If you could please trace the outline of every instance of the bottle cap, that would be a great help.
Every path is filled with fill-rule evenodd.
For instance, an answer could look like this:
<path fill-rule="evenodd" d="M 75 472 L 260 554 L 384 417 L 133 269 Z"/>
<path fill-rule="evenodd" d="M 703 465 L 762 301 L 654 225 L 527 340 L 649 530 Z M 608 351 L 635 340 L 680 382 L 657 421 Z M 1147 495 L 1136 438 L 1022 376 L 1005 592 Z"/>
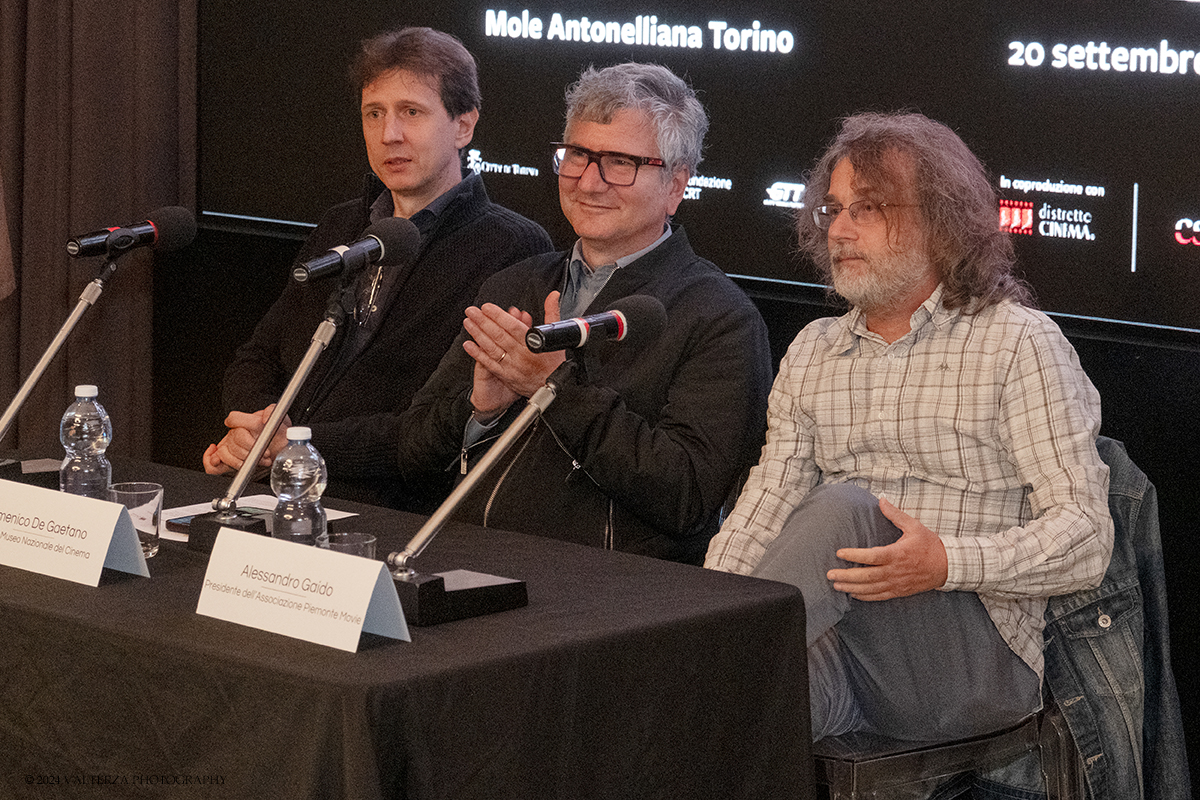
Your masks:
<path fill-rule="evenodd" d="M 75 388 L 75 396 L 78 398 L 94 398 L 98 396 L 98 389 L 96 385 L 84 384 L 86 385 L 77 385 Z"/>
<path fill-rule="evenodd" d="M 288 440 L 292 441 L 301 440 L 307 440 L 311 439 L 311 429 L 306 426 L 292 426 L 287 429 L 286 435 Z"/>

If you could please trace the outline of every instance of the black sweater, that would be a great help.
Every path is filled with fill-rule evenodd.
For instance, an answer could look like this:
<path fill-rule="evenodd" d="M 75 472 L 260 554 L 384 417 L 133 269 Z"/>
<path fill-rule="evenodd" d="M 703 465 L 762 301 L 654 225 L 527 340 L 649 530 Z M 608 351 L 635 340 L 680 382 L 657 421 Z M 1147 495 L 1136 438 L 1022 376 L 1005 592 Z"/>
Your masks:
<path fill-rule="evenodd" d="M 358 355 L 348 360 L 342 348 L 347 326 L 355 324 L 348 319 L 317 362 L 289 411 L 293 424 L 311 426 L 314 444 L 327 461 L 331 478 L 326 495 L 426 512 L 445 495 L 444 481 L 402 484 L 394 461 L 398 419 L 460 331 L 464 315 L 484 280 L 503 267 L 552 248 L 548 235 L 539 225 L 490 201 L 478 175 L 468 175 L 463 190 L 438 217 L 433 229 L 423 239 L 415 259 L 399 273 L 390 293 L 379 302 L 380 325 Z M 335 276 L 302 284 L 290 282 L 225 372 L 224 409 L 254 412 L 276 401 L 305 354 L 340 278 Z M 357 240 L 369 223 L 369 208 L 384 186 L 371 179 L 362 197 L 327 210 L 297 257 L 297 264 L 337 246 Z"/>

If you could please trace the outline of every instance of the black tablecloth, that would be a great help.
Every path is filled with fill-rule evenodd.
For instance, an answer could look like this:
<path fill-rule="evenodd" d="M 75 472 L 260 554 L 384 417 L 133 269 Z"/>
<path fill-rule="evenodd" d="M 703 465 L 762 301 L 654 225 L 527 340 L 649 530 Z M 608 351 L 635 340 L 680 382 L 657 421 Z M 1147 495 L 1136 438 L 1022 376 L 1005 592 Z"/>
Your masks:
<path fill-rule="evenodd" d="M 354 654 L 196 615 L 206 560 L 177 542 L 164 542 L 147 579 L 106 571 L 95 588 L 0 566 L 0 796 L 48 798 L 91 796 L 354 798 L 800 798 L 812 796 L 802 603 L 798 591 L 785 585 L 510 533 L 452 524 L 441 532 L 416 565 L 425 573 L 460 568 L 523 579 L 528 583 L 529 607 L 427 628 L 413 628 L 411 644 L 366 635 Z M 222 495 L 229 481 L 161 466 L 115 461 L 114 480 L 156 480 L 165 484 L 168 508 Z M 424 519 L 412 515 L 329 500 L 330 507 L 363 512 L 352 527 L 378 534 L 381 558 L 406 544 Z"/>

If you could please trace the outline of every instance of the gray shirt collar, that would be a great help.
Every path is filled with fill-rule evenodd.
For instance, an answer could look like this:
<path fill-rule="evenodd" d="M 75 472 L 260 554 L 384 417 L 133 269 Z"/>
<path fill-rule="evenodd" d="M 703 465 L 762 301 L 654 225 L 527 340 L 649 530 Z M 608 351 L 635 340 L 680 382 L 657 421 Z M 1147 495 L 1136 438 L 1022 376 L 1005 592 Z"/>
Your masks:
<path fill-rule="evenodd" d="M 649 246 L 629 255 L 624 256 L 609 264 L 591 267 L 583 260 L 581 243 L 578 239 L 573 248 L 562 293 L 560 299 L 560 318 L 565 319 L 582 315 L 617 270 L 630 264 L 653 250 L 671 235 L 671 227 L 666 225 L 663 234 Z"/>

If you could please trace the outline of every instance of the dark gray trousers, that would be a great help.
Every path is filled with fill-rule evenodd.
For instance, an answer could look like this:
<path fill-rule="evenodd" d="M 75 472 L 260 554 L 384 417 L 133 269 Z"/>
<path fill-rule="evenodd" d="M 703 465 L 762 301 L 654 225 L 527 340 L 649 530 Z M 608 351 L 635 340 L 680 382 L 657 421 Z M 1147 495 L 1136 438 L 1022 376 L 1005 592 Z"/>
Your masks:
<path fill-rule="evenodd" d="M 949 740 L 981 734 L 1011 725 L 1041 707 L 1040 678 L 1004 643 L 976 593 L 930 591 L 894 600 L 866 602 L 834 590 L 826 571 L 849 566 L 834 555 L 840 547 L 878 547 L 898 540 L 900 532 L 879 510 L 878 499 L 864 489 L 846 483 L 817 486 L 795 510 L 752 574 L 798 586 L 806 604 L 813 739 L 862 729 L 901 739 L 921 741 Z"/>

